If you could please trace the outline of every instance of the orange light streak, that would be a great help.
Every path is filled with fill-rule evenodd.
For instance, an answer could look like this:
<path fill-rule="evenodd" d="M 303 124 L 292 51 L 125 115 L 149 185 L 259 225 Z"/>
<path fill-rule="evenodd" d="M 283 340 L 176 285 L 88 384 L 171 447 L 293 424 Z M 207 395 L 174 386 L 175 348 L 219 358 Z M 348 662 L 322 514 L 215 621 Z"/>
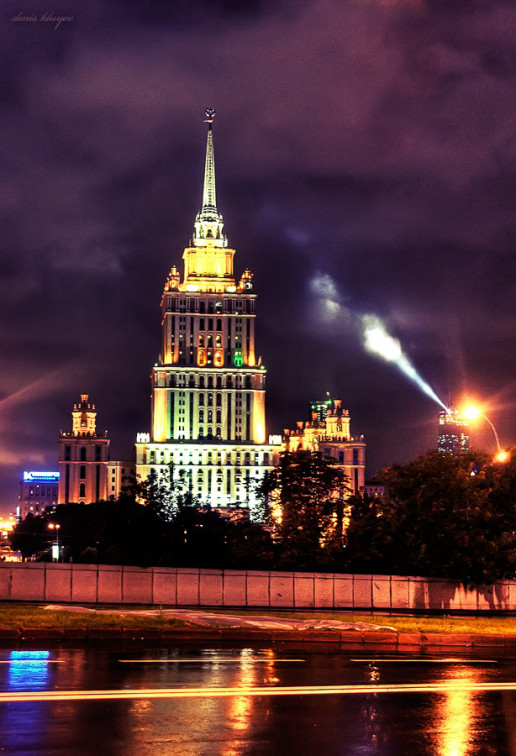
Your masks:
<path fill-rule="evenodd" d="M 145 664 L 149 663 L 172 664 L 185 663 L 222 664 L 226 664 L 230 663 L 235 664 L 271 664 L 271 658 L 245 658 L 245 660 L 240 658 L 230 659 L 210 659 L 202 658 L 176 659 L 119 659 L 118 663 L 138 663 Z M 306 659 L 279 659 L 273 658 L 274 663 L 281 662 L 287 662 L 304 663 Z"/>
<path fill-rule="evenodd" d="M 386 694 L 391 693 L 452 694 L 460 691 L 469 692 L 492 692 L 516 690 L 516 682 L 502 682 L 490 683 L 458 681 L 454 680 L 442 683 L 386 685 L 371 684 L 359 685 L 327 686 L 252 687 L 212 688 L 214 687 L 196 688 L 101 690 L 89 690 L 85 691 L 71 690 L 12 692 L 0 692 L 0 703 L 15 702 L 105 700 L 144 699 L 214 698 L 226 698 L 236 696 L 264 696 L 353 695 Z"/>

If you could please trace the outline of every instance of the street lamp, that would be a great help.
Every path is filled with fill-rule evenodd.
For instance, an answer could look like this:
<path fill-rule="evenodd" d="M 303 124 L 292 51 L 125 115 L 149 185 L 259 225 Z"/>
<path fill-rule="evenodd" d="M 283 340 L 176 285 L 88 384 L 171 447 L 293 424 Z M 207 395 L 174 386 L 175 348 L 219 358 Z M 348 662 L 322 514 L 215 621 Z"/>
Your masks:
<path fill-rule="evenodd" d="M 52 557 L 53 561 L 59 561 L 60 550 L 59 543 L 59 534 L 60 524 L 56 523 L 49 523 L 48 528 L 56 531 L 56 540 L 52 547 Z"/>
<path fill-rule="evenodd" d="M 495 438 L 497 448 L 497 452 L 495 456 L 495 460 L 502 463 L 507 461 L 510 456 L 509 452 L 501 447 L 497 431 L 491 420 L 484 414 L 481 411 L 478 407 L 472 406 L 467 406 L 463 412 L 463 416 L 470 420 L 475 420 L 480 417 L 488 423 L 492 430 Z"/>

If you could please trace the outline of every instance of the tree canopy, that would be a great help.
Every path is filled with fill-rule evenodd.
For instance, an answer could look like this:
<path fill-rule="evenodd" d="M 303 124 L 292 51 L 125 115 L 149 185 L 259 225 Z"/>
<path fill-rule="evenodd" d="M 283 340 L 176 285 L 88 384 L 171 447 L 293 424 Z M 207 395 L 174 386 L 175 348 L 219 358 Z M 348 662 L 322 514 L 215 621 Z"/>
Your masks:
<path fill-rule="evenodd" d="M 294 452 L 282 452 L 278 466 L 266 475 L 259 489 L 262 505 L 261 516 L 272 530 L 273 536 L 278 544 L 278 562 L 281 567 L 296 569 L 311 569 L 332 563 L 342 550 L 342 543 L 346 505 L 345 500 L 349 489 L 347 476 L 332 457 L 324 457 L 321 453 L 301 450 Z"/>
<path fill-rule="evenodd" d="M 430 452 L 405 465 L 394 465 L 383 471 L 384 497 L 372 498 L 363 495 L 352 498 L 350 523 L 346 535 L 347 559 L 350 569 L 357 571 L 457 578 L 465 582 L 489 583 L 515 571 L 516 461 L 514 457 L 506 465 L 492 464 L 484 453 L 472 452 L 459 456 Z"/>

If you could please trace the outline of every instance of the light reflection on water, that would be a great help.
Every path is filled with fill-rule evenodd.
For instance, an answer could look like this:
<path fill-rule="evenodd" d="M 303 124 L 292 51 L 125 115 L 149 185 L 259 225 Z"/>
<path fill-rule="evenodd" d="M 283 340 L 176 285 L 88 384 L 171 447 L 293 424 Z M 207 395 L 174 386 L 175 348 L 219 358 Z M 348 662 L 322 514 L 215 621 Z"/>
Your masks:
<path fill-rule="evenodd" d="M 8 677 L 7 681 L 9 690 L 33 690 L 44 689 L 47 687 L 49 678 L 49 665 L 50 651 L 22 651 L 18 650 L 9 652 Z"/>
<path fill-rule="evenodd" d="M 4 690 L 126 688 L 237 687 L 301 685 L 370 684 L 371 693 L 348 696 L 291 696 L 279 699 L 268 696 L 163 700 L 144 699 L 106 702 L 16 703 L 0 705 L 0 726 L 2 754 L 29 753 L 34 756 L 58 753 L 72 753 L 76 756 L 119 756 L 169 756 L 217 756 L 315 754 L 363 754 L 453 756 L 511 755 L 509 742 L 516 732 L 516 693 L 472 693 L 453 688 L 459 682 L 514 680 L 515 663 L 473 665 L 466 661 L 444 664 L 397 664 L 351 664 L 346 654 L 332 653 L 277 652 L 273 649 L 147 649 L 138 645 L 125 659 L 149 660 L 142 664 L 120 663 L 120 652 L 99 648 L 55 649 L 25 665 L 21 657 L 2 655 L 10 664 L 0 665 L 0 688 Z M 375 692 L 376 685 L 410 683 L 447 682 L 446 694 L 389 694 Z M 300 655 L 306 660 L 301 664 L 285 663 L 285 658 L 299 659 Z"/>
<path fill-rule="evenodd" d="M 256 723 L 253 711 L 256 699 L 250 696 L 239 695 L 224 699 L 210 698 L 180 701 L 153 701 L 142 707 L 142 701 L 130 702 L 130 723 L 132 735 L 127 746 L 129 754 L 149 754 L 148 731 L 149 716 L 161 723 L 154 730 L 154 746 L 159 753 L 179 753 L 183 756 L 202 756 L 212 754 L 223 756 L 237 756 L 242 753 L 242 744 L 246 737 L 245 733 L 252 730 Z M 270 649 L 263 653 L 250 649 L 224 651 L 211 649 L 195 655 L 190 665 L 161 665 L 161 679 L 162 687 L 181 684 L 181 680 L 188 676 L 189 686 L 219 687 L 230 686 L 246 688 L 261 685 L 274 685 L 279 681 L 275 673 L 276 652 Z M 266 660 L 265 664 L 256 664 L 257 655 Z M 230 666 L 224 663 L 229 659 L 239 662 Z M 167 660 L 173 659 L 173 654 L 168 654 Z"/>
<path fill-rule="evenodd" d="M 7 675 L 6 684 L 1 687 L 8 690 L 17 691 L 44 690 L 49 687 L 50 679 L 50 650 L 14 650 L 7 653 Z M 8 753 L 12 750 L 17 753 L 20 743 L 20 733 L 24 732 L 28 721 L 36 731 L 43 732 L 45 724 L 46 703 L 26 703 L 17 706 L 6 705 L 0 709 L 0 730 L 2 734 L 1 751 Z"/>
<path fill-rule="evenodd" d="M 454 689 L 454 682 L 461 681 L 475 682 L 480 680 L 481 674 L 480 669 L 459 667 L 448 667 L 444 678 L 450 685 L 448 694 L 436 701 L 436 715 L 442 721 L 441 736 L 438 746 L 440 756 L 462 756 L 467 753 L 473 734 L 471 726 L 477 702 L 471 692 Z"/>

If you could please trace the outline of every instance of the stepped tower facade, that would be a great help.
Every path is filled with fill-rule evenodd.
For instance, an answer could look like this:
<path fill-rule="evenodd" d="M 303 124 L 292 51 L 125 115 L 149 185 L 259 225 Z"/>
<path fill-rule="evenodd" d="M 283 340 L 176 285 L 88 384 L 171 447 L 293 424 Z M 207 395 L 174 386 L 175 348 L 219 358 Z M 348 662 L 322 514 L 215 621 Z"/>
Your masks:
<path fill-rule="evenodd" d="M 208 125 L 202 206 L 195 219 L 193 236 L 183 254 L 184 268 L 183 276 L 174 264 L 165 283 L 161 304 L 162 346 L 158 360 L 152 371 L 151 432 L 138 434 L 136 446 L 136 473 L 143 480 L 152 472 L 162 476 L 173 464 L 174 474 L 205 504 L 218 507 L 245 506 L 252 508 L 255 502 L 254 485 L 276 461 L 280 448 L 280 439 L 266 439 L 265 394 L 266 371 L 255 348 L 256 295 L 253 289 L 253 274 L 246 268 L 237 280 L 233 269 L 235 250 L 229 247 L 222 216 L 217 207 L 213 134 L 214 110 L 206 109 L 206 121 Z"/>

